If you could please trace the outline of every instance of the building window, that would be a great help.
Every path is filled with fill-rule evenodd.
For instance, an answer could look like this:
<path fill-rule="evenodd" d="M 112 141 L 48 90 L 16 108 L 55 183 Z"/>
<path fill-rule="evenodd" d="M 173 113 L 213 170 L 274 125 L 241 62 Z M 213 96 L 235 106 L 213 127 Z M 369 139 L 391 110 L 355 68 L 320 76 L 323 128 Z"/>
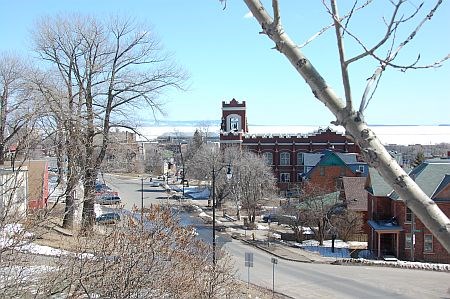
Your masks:
<path fill-rule="evenodd" d="M 288 152 L 281 152 L 280 155 L 280 165 L 285 165 L 283 166 L 290 165 L 290 153 Z"/>
<path fill-rule="evenodd" d="M 280 173 L 280 182 L 290 182 L 290 173 Z"/>
<path fill-rule="evenodd" d="M 319 168 L 320 172 L 320 176 L 325 176 L 325 167 L 321 166 Z"/>
<path fill-rule="evenodd" d="M 302 172 L 298 172 L 297 175 L 297 182 L 301 182 L 303 179 L 303 173 Z"/>
<path fill-rule="evenodd" d="M 424 237 L 424 252 L 433 252 L 433 235 L 429 234 L 425 234 Z"/>
<path fill-rule="evenodd" d="M 239 115 L 233 114 L 234 115 L 230 115 L 227 117 L 228 125 L 228 131 L 234 132 L 232 131 L 237 131 L 241 130 L 241 118 Z"/>
<path fill-rule="evenodd" d="M 265 162 L 268 164 L 266 165 L 273 165 L 273 153 L 271 152 L 264 152 L 263 154 Z"/>
<path fill-rule="evenodd" d="M 298 154 L 297 152 L 297 165 L 303 165 L 304 160 L 303 159 L 303 153 L 299 152 Z"/>
<path fill-rule="evenodd" d="M 412 240 L 412 234 L 410 233 L 405 233 L 405 249 L 409 249 L 411 248 Z"/>
<path fill-rule="evenodd" d="M 406 206 L 405 222 L 406 223 L 411 223 L 412 221 L 412 211 L 407 207 Z"/>

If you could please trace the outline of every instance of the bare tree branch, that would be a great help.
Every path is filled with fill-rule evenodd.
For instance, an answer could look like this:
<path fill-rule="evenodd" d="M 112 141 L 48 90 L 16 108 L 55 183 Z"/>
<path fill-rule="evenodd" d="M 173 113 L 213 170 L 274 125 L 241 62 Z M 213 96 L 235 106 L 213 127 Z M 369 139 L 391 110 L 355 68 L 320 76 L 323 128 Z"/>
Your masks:
<path fill-rule="evenodd" d="M 386 150 L 380 141 L 364 121 L 359 112 L 345 110 L 345 105 L 328 85 L 318 72 L 290 38 L 281 28 L 275 31 L 271 30 L 273 26 L 273 19 L 266 11 L 259 0 L 243 0 L 246 4 L 269 38 L 273 40 L 277 48 L 290 62 L 311 88 L 314 96 L 327 106 L 337 119 L 336 123 L 341 125 L 346 129 L 346 133 L 354 139 L 357 143 L 366 162 L 377 170 L 384 179 L 399 195 L 413 212 L 450 253 L 450 220 L 439 208 L 435 202 L 427 196 L 396 162 Z"/>

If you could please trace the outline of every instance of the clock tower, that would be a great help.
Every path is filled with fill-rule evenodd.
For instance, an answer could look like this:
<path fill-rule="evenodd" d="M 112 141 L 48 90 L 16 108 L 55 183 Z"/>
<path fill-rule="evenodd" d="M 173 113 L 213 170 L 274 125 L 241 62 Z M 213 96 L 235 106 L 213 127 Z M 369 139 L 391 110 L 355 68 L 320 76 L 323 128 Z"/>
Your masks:
<path fill-rule="evenodd" d="M 220 142 L 221 146 L 234 145 L 240 145 L 243 140 L 243 135 L 247 133 L 248 129 L 246 115 L 246 104 L 245 100 L 240 103 L 233 98 L 229 103 L 222 101 L 222 114 L 220 136 Z"/>

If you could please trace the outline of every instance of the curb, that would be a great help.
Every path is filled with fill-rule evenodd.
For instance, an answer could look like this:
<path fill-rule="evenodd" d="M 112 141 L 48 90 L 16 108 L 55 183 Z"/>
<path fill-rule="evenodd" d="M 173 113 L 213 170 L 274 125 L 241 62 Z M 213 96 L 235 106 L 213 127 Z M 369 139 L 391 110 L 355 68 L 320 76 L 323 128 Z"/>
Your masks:
<path fill-rule="evenodd" d="M 257 245 L 250 241 L 232 235 L 231 237 L 234 239 L 236 239 L 246 243 L 265 252 L 277 257 L 281 259 L 295 262 L 310 263 L 321 263 L 316 261 L 305 257 L 305 259 L 307 259 L 310 261 L 296 259 L 294 258 L 290 258 L 283 256 L 277 254 L 263 247 Z"/>
<path fill-rule="evenodd" d="M 414 263 L 401 261 L 393 262 L 379 261 L 375 261 L 363 259 L 342 259 L 337 261 L 333 264 L 342 265 L 349 264 L 354 265 L 371 266 L 386 267 L 407 269 L 416 270 L 421 270 L 441 272 L 450 272 L 450 264 L 423 263 L 418 262 Z"/>

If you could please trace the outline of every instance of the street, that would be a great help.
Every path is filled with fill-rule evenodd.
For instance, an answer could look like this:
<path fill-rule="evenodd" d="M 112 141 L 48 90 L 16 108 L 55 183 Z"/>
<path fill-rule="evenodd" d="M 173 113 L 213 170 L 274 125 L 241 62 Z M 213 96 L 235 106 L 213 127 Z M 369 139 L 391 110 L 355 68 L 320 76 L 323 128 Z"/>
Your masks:
<path fill-rule="evenodd" d="M 294 262 L 278 259 L 278 263 L 275 267 L 275 291 L 296 298 L 450 298 L 450 273 L 382 267 L 348 266 Z M 248 271 L 244 264 L 245 252 L 253 252 L 254 267 L 250 269 L 250 283 L 271 288 L 272 284 L 272 270 L 271 255 L 242 243 L 241 241 L 234 240 L 225 245 L 226 250 L 230 253 L 234 260 L 237 268 L 239 277 L 246 282 L 248 278 Z"/>
<path fill-rule="evenodd" d="M 131 211 L 135 207 L 140 209 L 143 201 L 144 207 L 148 207 L 152 204 L 159 204 L 167 200 L 167 195 L 161 187 L 154 187 L 150 186 L 148 177 L 144 178 L 143 185 L 141 178 L 137 177 L 128 177 L 130 178 L 123 177 L 113 176 L 105 174 L 104 177 L 106 184 L 111 187 L 114 191 L 118 191 L 125 209 Z"/>
<path fill-rule="evenodd" d="M 285 294 L 294 298 L 450 298 L 450 273 L 384 267 L 366 266 L 349 266 L 292 262 L 278 258 L 278 263 L 275 267 L 275 291 Z M 271 289 L 272 285 L 272 270 L 271 255 L 246 244 L 238 240 L 233 240 L 224 244 L 224 248 L 228 251 L 234 260 L 240 279 L 244 281 L 248 279 L 248 271 L 244 264 L 244 258 L 245 252 L 254 252 L 254 267 L 250 269 L 250 282 Z M 141 189 L 141 178 L 123 178 L 105 175 L 106 183 L 119 193 L 127 210 L 135 206 L 140 208 L 142 195 L 144 195 L 144 207 L 164 201 L 165 193 L 161 187 L 150 187 L 148 181 L 144 182 L 144 189 Z"/>

